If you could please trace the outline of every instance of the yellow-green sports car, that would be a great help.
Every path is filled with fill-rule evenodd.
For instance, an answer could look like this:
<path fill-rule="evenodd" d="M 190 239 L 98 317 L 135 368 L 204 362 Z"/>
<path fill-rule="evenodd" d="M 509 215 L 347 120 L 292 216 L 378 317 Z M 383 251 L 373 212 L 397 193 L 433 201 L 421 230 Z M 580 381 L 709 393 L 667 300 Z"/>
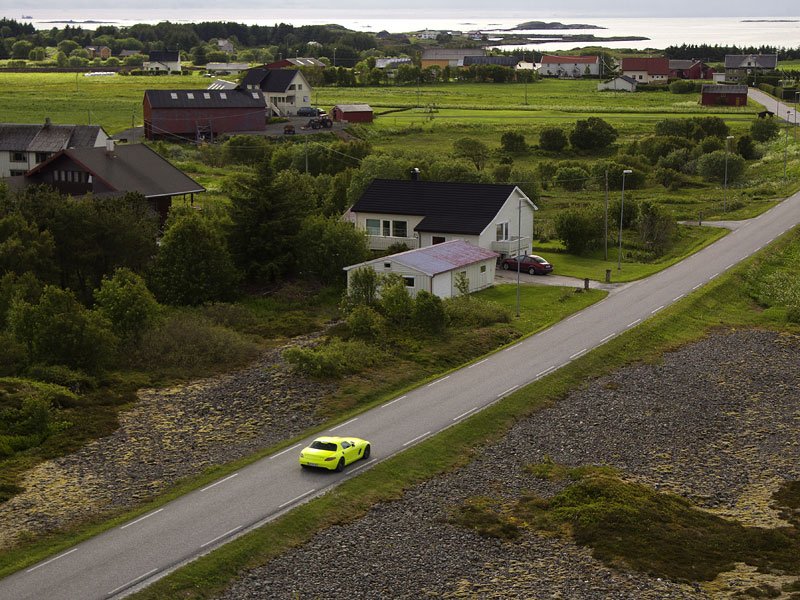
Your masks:
<path fill-rule="evenodd" d="M 299 457 L 300 464 L 303 468 L 314 467 L 324 468 L 329 470 L 342 471 L 346 465 L 350 464 L 360 459 L 367 459 L 371 453 L 370 443 L 362 439 L 351 437 L 321 437 L 316 439 L 307 447 L 302 450 Z"/>

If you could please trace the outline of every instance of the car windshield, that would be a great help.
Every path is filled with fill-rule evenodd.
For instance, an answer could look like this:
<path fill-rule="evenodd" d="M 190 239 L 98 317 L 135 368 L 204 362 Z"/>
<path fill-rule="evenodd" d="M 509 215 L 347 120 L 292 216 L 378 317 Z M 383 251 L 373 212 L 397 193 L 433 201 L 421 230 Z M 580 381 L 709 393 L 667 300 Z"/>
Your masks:
<path fill-rule="evenodd" d="M 316 440 L 311 444 L 310 448 L 314 449 L 330 451 L 337 451 L 337 446 L 335 443 Z"/>

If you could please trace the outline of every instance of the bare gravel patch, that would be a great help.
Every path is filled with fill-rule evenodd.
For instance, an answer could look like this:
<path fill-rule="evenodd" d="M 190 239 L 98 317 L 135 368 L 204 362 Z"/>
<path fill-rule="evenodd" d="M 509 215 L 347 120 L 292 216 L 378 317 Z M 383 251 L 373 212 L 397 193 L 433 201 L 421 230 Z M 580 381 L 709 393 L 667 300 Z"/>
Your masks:
<path fill-rule="evenodd" d="M 409 490 L 401 500 L 376 506 L 362 519 L 320 532 L 311 542 L 241 576 L 218 600 L 251 600 L 344 597 L 359 598 L 585 598 L 656 599 L 726 597 L 753 584 L 747 569 L 738 568 L 736 574 L 702 586 L 676 583 L 621 569 L 610 569 L 570 540 L 528 532 L 512 543 L 488 539 L 445 522 L 452 508 L 473 495 L 512 498 L 527 490 L 545 496 L 555 493 L 561 484 L 539 480 L 524 472 L 524 466 L 548 458 L 567 465 L 610 464 L 640 482 L 690 498 L 701 507 L 752 524 L 770 526 L 782 523 L 768 502 L 780 482 L 800 479 L 800 337 L 765 330 L 722 331 L 665 356 L 660 364 L 630 366 L 598 380 L 555 405 L 515 425 L 503 440 L 485 449 L 478 460 L 453 473 L 430 480 Z"/>

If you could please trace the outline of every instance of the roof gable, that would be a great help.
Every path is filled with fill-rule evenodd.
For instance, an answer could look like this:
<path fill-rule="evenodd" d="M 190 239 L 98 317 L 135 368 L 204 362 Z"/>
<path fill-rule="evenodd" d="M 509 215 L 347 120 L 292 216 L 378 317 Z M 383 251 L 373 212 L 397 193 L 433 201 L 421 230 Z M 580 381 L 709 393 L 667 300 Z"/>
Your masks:
<path fill-rule="evenodd" d="M 254 86 L 264 91 L 271 92 L 285 92 L 293 81 L 297 78 L 301 78 L 305 81 L 303 74 L 299 71 L 295 69 L 269 69 L 260 67 L 247 70 L 239 88 L 246 89 Z"/>
<path fill-rule="evenodd" d="M 0 151 L 56 152 L 65 148 L 74 147 L 94 146 L 102 128 L 98 126 L 72 125 L 60 125 L 46 124 L 42 125 L 24 124 L 0 124 Z"/>
<path fill-rule="evenodd" d="M 642 71 L 646 72 L 650 75 L 663 75 L 667 76 L 670 74 L 669 59 L 665 58 L 623 58 L 621 66 L 623 71 Z"/>
<path fill-rule="evenodd" d="M 725 55 L 725 68 L 740 68 L 755 67 L 767 69 L 773 69 L 777 67 L 778 59 L 777 54 L 759 55 L 750 54 L 748 55 Z"/>
<path fill-rule="evenodd" d="M 484 261 L 497 259 L 498 254 L 492 251 L 469 243 L 460 239 L 406 251 L 355 265 L 345 267 L 345 271 L 365 265 L 378 264 L 388 262 L 398 264 L 417 271 L 431 277 L 435 275 Z"/>

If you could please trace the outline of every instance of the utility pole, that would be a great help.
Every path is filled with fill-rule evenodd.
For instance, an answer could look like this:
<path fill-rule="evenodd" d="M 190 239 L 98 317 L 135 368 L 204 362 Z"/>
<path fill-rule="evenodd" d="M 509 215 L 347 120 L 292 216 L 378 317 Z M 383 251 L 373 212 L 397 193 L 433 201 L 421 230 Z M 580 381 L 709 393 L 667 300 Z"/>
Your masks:
<path fill-rule="evenodd" d="M 604 222 L 604 260 L 608 261 L 608 219 L 609 197 L 608 170 L 606 167 L 605 174 L 605 199 Z"/>
<path fill-rule="evenodd" d="M 305 172 L 307 175 L 309 170 L 308 163 L 308 135 L 305 135 L 304 138 L 305 142 L 304 143 L 305 165 Z"/>

